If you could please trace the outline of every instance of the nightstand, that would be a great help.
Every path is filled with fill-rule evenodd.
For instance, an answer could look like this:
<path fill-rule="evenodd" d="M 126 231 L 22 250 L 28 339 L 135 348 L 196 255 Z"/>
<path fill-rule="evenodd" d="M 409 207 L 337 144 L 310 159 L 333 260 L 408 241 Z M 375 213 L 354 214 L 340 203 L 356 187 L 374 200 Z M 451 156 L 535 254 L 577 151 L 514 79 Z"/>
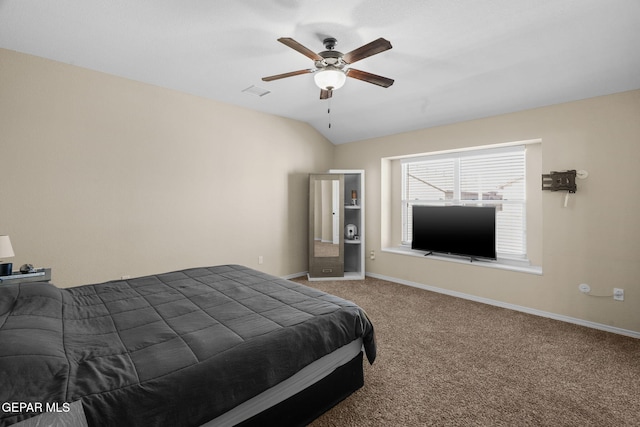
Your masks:
<path fill-rule="evenodd" d="M 0 284 L 16 283 L 27 282 L 47 282 L 51 280 L 51 268 L 41 268 L 32 273 L 15 273 L 11 275 L 5 276 L 0 276 Z"/>

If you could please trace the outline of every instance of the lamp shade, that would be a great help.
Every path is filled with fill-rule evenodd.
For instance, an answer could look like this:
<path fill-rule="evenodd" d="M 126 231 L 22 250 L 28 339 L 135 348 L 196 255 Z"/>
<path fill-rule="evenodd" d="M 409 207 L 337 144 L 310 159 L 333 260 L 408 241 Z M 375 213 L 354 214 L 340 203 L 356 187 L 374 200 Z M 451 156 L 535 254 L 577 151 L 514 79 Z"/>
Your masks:
<path fill-rule="evenodd" d="M 314 80 L 316 84 L 320 89 L 327 90 L 335 90 L 341 88 L 344 84 L 346 80 L 346 76 L 343 71 L 335 68 L 328 68 L 318 71 L 314 75 Z"/>
<path fill-rule="evenodd" d="M 0 235 L 0 259 L 13 257 L 15 256 L 11 243 L 9 236 L 5 235 Z"/>

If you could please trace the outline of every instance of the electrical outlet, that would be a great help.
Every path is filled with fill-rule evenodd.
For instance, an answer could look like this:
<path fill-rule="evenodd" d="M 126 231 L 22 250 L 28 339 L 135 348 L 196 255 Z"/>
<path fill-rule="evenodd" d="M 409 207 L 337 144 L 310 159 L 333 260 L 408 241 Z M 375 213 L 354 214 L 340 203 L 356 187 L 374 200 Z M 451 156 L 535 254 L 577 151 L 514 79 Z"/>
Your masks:
<path fill-rule="evenodd" d="M 376 251 L 372 250 L 370 252 L 370 258 L 371 260 L 375 260 L 376 254 L 375 256 L 375 252 Z"/>
<path fill-rule="evenodd" d="M 261 254 L 258 258 L 258 264 L 262 265 L 264 260 L 263 261 L 263 257 Z"/>
<path fill-rule="evenodd" d="M 625 300 L 624 299 L 624 289 L 618 288 L 614 288 L 613 292 L 613 296 L 614 300 L 621 301 Z"/>

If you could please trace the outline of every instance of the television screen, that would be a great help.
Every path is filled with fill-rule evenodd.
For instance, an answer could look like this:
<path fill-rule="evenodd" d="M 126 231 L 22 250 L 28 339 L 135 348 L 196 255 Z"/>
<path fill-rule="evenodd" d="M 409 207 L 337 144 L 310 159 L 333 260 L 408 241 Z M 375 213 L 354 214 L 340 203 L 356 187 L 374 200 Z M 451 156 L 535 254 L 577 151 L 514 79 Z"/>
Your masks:
<path fill-rule="evenodd" d="M 481 258 L 496 259 L 495 239 L 496 219 L 496 211 L 494 206 L 439 206 L 413 205 L 413 213 L 412 249 L 465 256 L 473 258 Z"/>

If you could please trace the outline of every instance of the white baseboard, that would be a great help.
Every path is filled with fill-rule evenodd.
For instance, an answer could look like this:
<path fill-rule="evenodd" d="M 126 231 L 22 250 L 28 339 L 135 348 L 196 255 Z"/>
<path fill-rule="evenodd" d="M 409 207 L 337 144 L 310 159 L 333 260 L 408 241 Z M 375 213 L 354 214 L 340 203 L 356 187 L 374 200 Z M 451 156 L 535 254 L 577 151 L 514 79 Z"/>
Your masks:
<path fill-rule="evenodd" d="M 305 276 L 309 273 L 306 271 L 303 272 L 290 274 L 285 276 L 280 276 L 284 279 L 286 279 L 288 280 L 302 276 Z"/>
<path fill-rule="evenodd" d="M 579 325 L 604 331 L 640 339 L 640 332 L 620 328 L 576 318 L 517 305 L 472 295 L 460 292 L 418 283 L 374 273 L 367 272 L 366 275 L 372 277 L 422 289 L 478 302 L 539 316 Z"/>

